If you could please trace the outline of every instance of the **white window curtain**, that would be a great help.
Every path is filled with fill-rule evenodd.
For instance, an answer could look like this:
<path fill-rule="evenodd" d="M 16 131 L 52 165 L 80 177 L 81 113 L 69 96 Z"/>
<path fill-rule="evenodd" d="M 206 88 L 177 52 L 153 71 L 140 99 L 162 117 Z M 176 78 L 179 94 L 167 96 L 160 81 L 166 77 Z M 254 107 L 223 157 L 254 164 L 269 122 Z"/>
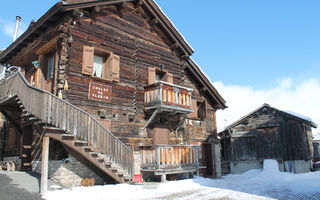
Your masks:
<path fill-rule="evenodd" d="M 54 55 L 49 57 L 48 58 L 48 68 L 47 79 L 49 79 L 53 78 L 54 69 L 55 63 L 55 57 Z"/>
<path fill-rule="evenodd" d="M 99 56 L 94 56 L 94 65 L 93 72 L 93 76 L 100 77 L 101 79 L 102 75 L 103 63 L 103 58 Z"/>

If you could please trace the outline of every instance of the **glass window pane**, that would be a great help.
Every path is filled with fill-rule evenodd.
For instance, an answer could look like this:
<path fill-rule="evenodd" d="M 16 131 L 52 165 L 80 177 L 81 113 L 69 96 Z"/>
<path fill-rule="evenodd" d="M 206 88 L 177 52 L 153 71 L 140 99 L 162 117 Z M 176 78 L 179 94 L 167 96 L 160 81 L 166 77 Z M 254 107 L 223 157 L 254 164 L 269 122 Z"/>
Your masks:
<path fill-rule="evenodd" d="M 103 61 L 103 57 L 97 56 L 95 54 L 94 59 L 94 65 L 93 72 L 93 76 L 96 76 L 101 78 L 102 77 Z"/>
<path fill-rule="evenodd" d="M 48 68 L 47 79 L 49 79 L 53 78 L 54 67 L 55 63 L 55 56 L 49 56 L 48 59 Z"/>

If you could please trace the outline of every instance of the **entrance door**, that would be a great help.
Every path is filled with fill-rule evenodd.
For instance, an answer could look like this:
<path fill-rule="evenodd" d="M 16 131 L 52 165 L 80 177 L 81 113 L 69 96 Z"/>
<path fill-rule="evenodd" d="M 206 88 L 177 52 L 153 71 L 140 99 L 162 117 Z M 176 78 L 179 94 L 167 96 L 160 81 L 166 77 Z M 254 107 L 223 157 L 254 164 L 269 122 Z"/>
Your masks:
<path fill-rule="evenodd" d="M 205 172 L 205 176 L 210 177 L 214 177 L 214 162 L 213 149 L 213 145 L 210 143 L 203 143 L 203 149 L 205 165 L 206 167 Z"/>
<path fill-rule="evenodd" d="M 35 77 L 35 86 L 53 93 L 53 88 L 54 76 L 56 61 L 56 57 L 54 52 L 52 52 L 45 55 L 41 55 L 40 58 L 40 68 L 37 69 Z"/>

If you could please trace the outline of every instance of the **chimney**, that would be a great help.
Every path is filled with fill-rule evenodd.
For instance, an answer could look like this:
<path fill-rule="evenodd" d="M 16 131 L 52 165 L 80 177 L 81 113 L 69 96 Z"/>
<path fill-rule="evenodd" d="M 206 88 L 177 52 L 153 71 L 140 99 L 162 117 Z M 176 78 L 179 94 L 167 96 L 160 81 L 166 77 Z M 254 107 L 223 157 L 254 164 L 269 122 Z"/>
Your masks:
<path fill-rule="evenodd" d="M 16 16 L 16 22 L 13 38 L 13 43 L 16 39 L 18 34 L 18 32 L 19 25 L 21 18 L 20 16 Z"/>

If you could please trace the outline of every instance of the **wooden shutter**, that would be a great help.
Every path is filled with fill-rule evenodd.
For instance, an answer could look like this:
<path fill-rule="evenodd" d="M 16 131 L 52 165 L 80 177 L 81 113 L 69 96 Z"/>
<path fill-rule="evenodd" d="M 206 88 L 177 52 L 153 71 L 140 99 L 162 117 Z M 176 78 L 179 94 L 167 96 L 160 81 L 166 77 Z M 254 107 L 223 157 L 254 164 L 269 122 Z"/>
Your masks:
<path fill-rule="evenodd" d="M 149 67 L 148 70 L 148 84 L 152 84 L 156 82 L 156 69 L 153 67 Z"/>
<path fill-rule="evenodd" d="M 119 82 L 120 80 L 120 56 L 116 55 L 111 53 L 110 55 L 111 63 L 111 69 L 112 73 L 111 75 L 112 81 Z"/>
<path fill-rule="evenodd" d="M 93 72 L 94 58 L 94 47 L 84 45 L 83 48 L 83 55 L 82 70 L 82 74 L 90 75 L 91 76 Z"/>
<path fill-rule="evenodd" d="M 197 118 L 198 117 L 198 113 L 197 100 L 192 99 L 192 108 L 194 111 L 194 112 L 189 114 L 188 118 Z"/>
<path fill-rule="evenodd" d="M 102 75 L 104 79 L 109 80 L 111 80 L 111 54 L 106 60 L 104 64 L 104 68 L 102 73 L 104 74 Z"/>
<path fill-rule="evenodd" d="M 166 82 L 174 84 L 173 83 L 173 74 L 171 73 L 167 73 L 166 76 Z"/>

